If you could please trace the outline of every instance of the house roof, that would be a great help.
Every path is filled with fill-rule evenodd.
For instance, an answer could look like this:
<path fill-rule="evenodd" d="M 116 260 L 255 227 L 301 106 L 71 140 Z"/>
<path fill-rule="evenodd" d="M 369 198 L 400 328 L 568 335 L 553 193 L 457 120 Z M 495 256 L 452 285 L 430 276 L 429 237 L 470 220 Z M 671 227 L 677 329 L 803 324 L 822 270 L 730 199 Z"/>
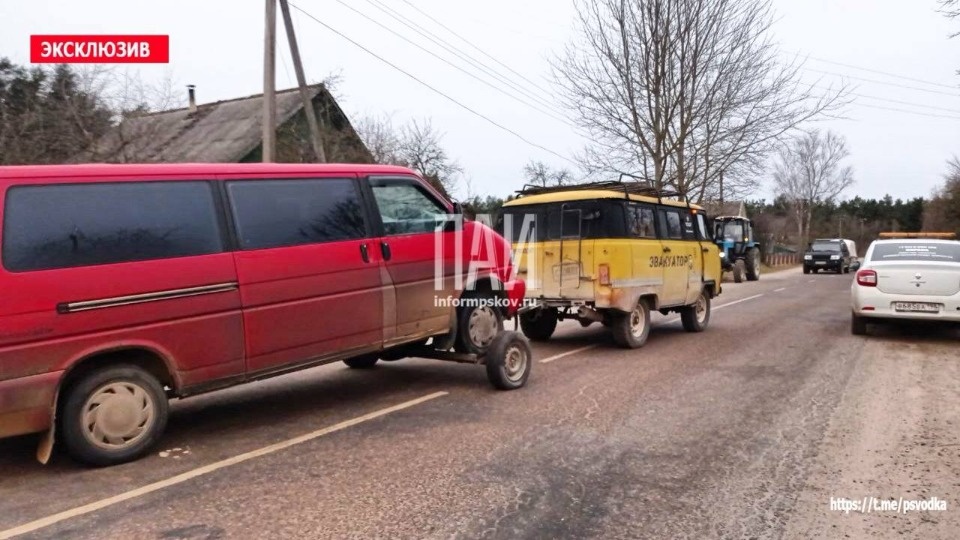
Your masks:
<path fill-rule="evenodd" d="M 91 153 L 83 156 L 83 160 L 96 160 L 138 162 L 237 162 L 261 145 L 263 94 L 249 96 L 199 105 L 194 113 L 185 108 L 146 114 L 125 119 L 121 124 L 99 142 Z M 348 136 L 358 137 L 334 98 L 322 84 L 308 86 L 308 93 L 315 104 L 320 101 L 327 113 L 320 116 L 335 118 L 334 123 L 345 127 Z M 276 92 L 277 127 L 283 125 L 303 108 L 298 90 L 294 88 Z"/>
<path fill-rule="evenodd" d="M 715 201 L 713 202 L 702 203 L 710 217 L 723 216 L 731 216 L 746 217 L 746 209 L 743 201 L 726 201 L 721 203 Z"/>

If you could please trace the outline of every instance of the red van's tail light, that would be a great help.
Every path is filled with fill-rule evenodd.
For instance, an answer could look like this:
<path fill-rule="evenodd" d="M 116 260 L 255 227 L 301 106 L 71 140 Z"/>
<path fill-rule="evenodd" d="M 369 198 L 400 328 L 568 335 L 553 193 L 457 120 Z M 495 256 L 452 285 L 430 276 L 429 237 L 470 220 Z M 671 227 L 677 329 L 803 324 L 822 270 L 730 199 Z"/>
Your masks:
<path fill-rule="evenodd" d="M 877 287 L 877 273 L 873 270 L 866 269 L 858 271 L 856 275 L 856 280 L 858 285 L 866 287 Z"/>
<path fill-rule="evenodd" d="M 598 280 L 601 285 L 610 285 L 610 270 L 608 264 L 600 264 L 598 267 Z"/>

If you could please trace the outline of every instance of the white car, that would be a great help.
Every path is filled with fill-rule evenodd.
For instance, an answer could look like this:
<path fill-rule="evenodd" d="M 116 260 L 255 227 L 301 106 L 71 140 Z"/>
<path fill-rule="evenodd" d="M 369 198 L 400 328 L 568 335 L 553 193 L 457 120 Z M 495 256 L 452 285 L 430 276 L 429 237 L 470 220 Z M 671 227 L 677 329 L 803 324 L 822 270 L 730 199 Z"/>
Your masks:
<path fill-rule="evenodd" d="M 884 234 L 868 248 L 851 289 L 852 311 L 851 330 L 854 335 L 866 335 L 868 322 L 894 321 L 903 319 L 960 322 L 960 241 L 937 239 L 920 233 L 898 235 Z M 954 236 L 941 234 L 940 238 Z"/>

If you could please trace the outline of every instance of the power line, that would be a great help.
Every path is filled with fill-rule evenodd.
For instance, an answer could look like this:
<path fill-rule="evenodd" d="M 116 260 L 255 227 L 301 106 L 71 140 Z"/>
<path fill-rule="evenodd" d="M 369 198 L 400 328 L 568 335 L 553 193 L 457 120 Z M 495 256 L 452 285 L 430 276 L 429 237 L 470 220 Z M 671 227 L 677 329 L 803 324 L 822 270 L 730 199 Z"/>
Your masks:
<path fill-rule="evenodd" d="M 885 110 L 921 116 L 936 118 L 941 119 L 960 120 L 960 116 L 940 115 L 939 114 L 927 113 L 896 108 L 876 105 L 864 104 L 860 103 L 859 106 L 876 109 Z"/>
<path fill-rule="evenodd" d="M 960 109 L 953 109 L 931 105 L 927 105 L 904 101 L 877 97 L 868 95 L 858 94 L 852 94 L 852 95 L 863 98 L 892 103 L 896 104 L 905 105 L 933 110 L 935 110 L 960 114 Z"/>
<path fill-rule="evenodd" d="M 522 79 L 539 89 L 549 94 L 550 91 L 542 87 L 522 74 L 514 70 L 462 36 L 460 34 L 449 27 L 407 0 L 400 0 L 422 15 L 462 41 L 473 48 Z"/>
<path fill-rule="evenodd" d="M 874 79 L 870 79 L 832 72 L 800 67 L 801 70 L 809 72 L 846 78 L 864 82 L 889 86 L 929 93 L 934 94 L 944 95 L 952 97 L 960 97 L 960 89 L 956 92 L 948 92 L 905 85 L 885 81 L 881 81 Z"/>
<path fill-rule="evenodd" d="M 915 107 L 960 114 L 960 109 L 954 109 L 929 105 L 906 101 L 884 98 L 853 92 L 849 92 L 848 95 L 861 98 Z M 810 88 L 829 92 L 834 91 L 831 89 L 814 85 L 810 85 Z"/>
<path fill-rule="evenodd" d="M 494 68 L 477 59 L 450 42 L 378 0 L 363 0 L 416 33 L 479 70 L 505 84 L 541 105 L 561 115 L 565 112 L 558 110 L 555 105 L 545 100 L 538 94 L 531 91 Z"/>
<path fill-rule="evenodd" d="M 814 61 L 858 70 L 877 74 L 923 84 L 952 89 L 956 91 L 960 90 L 959 86 L 924 80 L 890 72 L 843 63 L 811 56 L 804 55 L 801 53 L 797 53 L 798 55 Z"/>
<path fill-rule="evenodd" d="M 576 165 L 575 161 L 557 152 L 532 141 L 515 131 L 495 121 L 429 84 L 424 81 L 362 45 L 333 27 L 325 23 L 290 1 L 289 5 L 325 28 L 344 39 L 365 52 L 437 94 L 483 120 L 515 137 L 528 145 L 546 152 L 566 161 Z"/>
<path fill-rule="evenodd" d="M 547 116 L 564 123 L 571 127 L 576 127 L 566 119 L 543 109 L 505 90 L 499 86 L 491 83 L 450 61 L 397 32 L 384 24 L 351 6 L 342 0 L 335 0 L 336 2 L 387 31 L 442 62 L 500 93 Z"/>

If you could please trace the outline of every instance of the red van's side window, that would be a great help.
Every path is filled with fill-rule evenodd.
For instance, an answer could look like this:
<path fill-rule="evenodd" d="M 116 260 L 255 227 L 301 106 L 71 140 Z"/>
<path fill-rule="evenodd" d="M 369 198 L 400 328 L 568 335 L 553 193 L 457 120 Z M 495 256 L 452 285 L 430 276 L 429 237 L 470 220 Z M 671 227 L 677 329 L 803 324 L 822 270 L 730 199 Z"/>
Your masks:
<path fill-rule="evenodd" d="M 98 184 L 61 184 L 11 187 L 6 197 L 2 255 L 3 266 L 10 271 L 29 271 L 201 255 L 222 252 L 224 248 L 211 184 L 205 182 L 122 182 Z"/>
<path fill-rule="evenodd" d="M 397 235 L 432 232 L 436 230 L 438 225 L 446 220 L 448 211 L 430 196 L 423 189 L 413 182 L 381 180 L 372 182 L 372 189 L 383 224 L 385 235 Z"/>
<path fill-rule="evenodd" d="M 294 180 L 252 180 L 227 183 L 227 189 L 236 224 L 241 249 L 258 249 L 316 243 L 339 241 L 362 238 L 367 235 L 358 190 L 355 181 L 348 179 L 298 179 Z"/>

